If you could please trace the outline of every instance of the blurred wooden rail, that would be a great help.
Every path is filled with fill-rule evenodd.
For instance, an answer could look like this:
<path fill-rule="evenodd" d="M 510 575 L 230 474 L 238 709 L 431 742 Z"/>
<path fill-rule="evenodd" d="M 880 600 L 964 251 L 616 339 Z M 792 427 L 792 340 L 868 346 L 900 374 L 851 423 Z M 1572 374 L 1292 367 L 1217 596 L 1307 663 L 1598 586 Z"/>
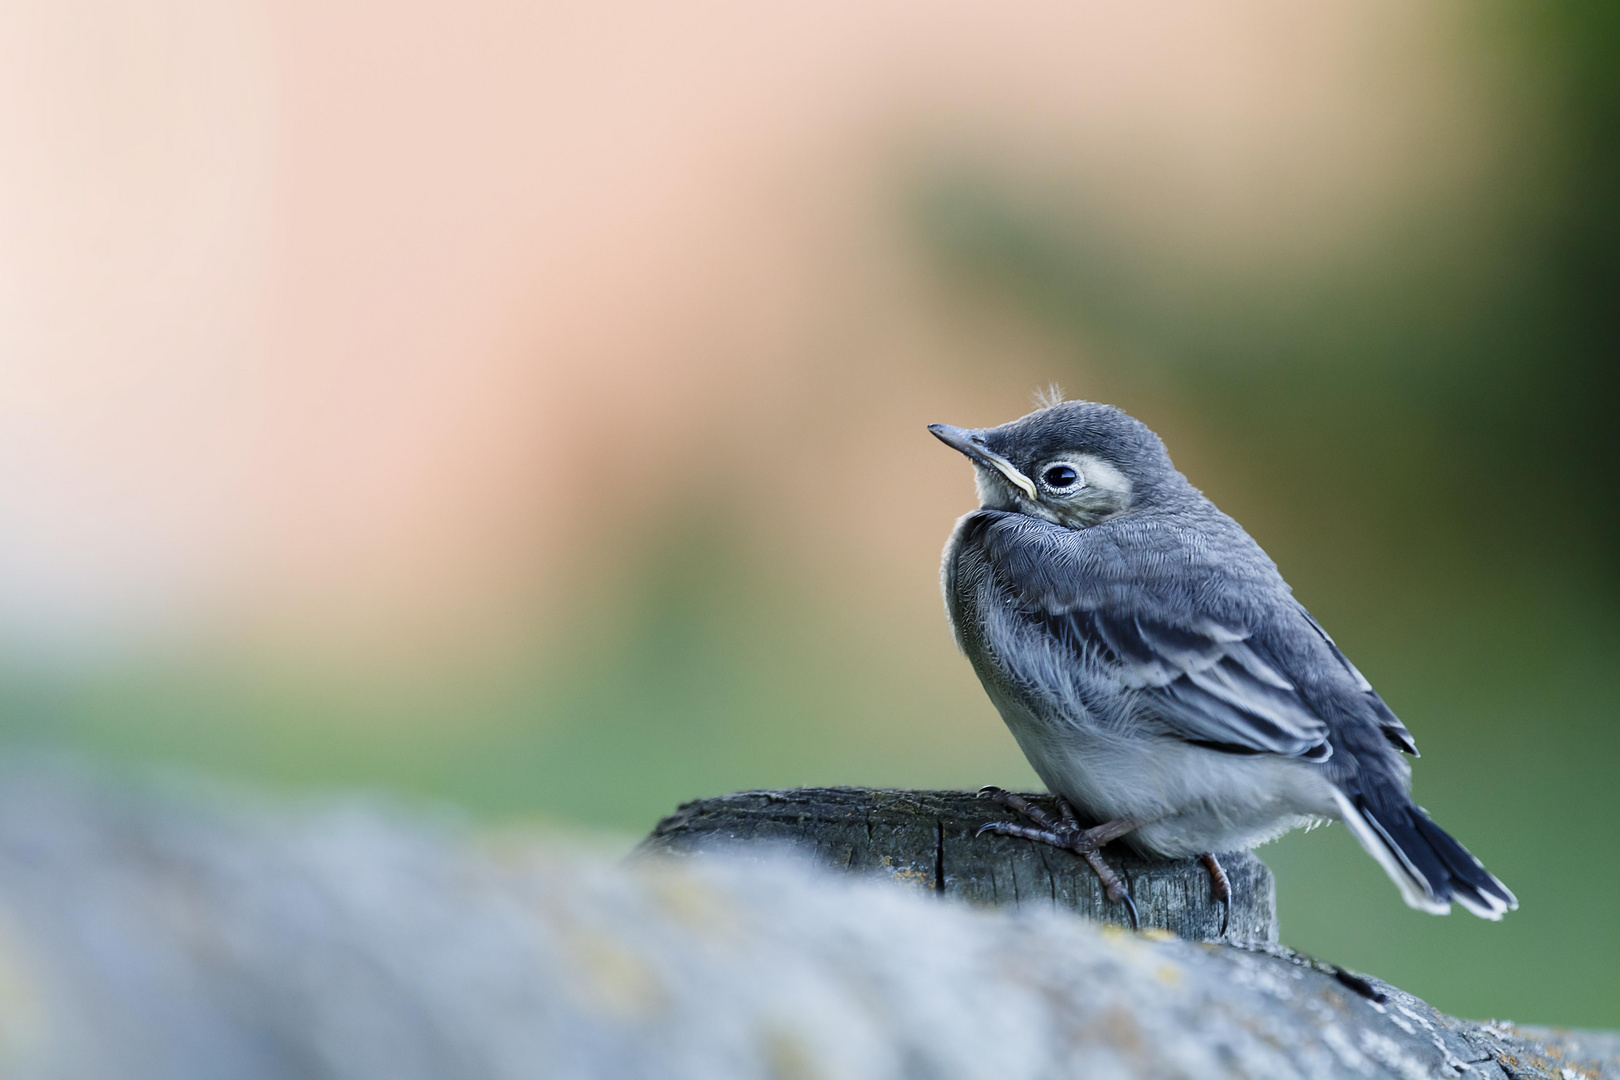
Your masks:
<path fill-rule="evenodd" d="M 652 847 L 702 848 L 724 831 L 760 838 L 796 830 L 814 859 L 870 868 L 908 887 L 813 868 L 752 841 L 708 857 L 620 859 L 410 814 L 369 799 L 307 807 L 110 781 L 37 764 L 0 771 L 0 1075 L 10 1080 L 538 1080 L 560 1076 L 588 1080 L 1050 1080 L 1128 1077 L 1548 1080 L 1620 1075 L 1620 1037 L 1595 1033 L 1553 1033 L 1457 1020 L 1378 980 L 1355 976 L 1262 941 L 1215 945 L 1097 926 L 1062 909 L 1093 902 L 1088 867 L 1043 859 L 1015 842 L 966 839 L 987 806 L 959 793 L 823 792 L 800 796 L 753 793 L 690 805 L 662 826 Z M 1137 866 L 1117 855 L 1146 911 L 1199 937 L 1208 915 L 1154 899 L 1194 868 Z M 1016 901 L 1016 913 L 941 901 L 930 888 L 952 895 Z M 1271 922 L 1268 890 L 1245 923 L 1262 939 Z"/>

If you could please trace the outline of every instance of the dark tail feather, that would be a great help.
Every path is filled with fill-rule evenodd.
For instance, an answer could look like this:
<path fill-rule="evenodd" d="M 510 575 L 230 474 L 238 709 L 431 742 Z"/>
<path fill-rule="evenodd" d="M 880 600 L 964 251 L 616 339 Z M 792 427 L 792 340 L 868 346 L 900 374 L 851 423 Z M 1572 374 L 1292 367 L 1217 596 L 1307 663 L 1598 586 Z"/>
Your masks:
<path fill-rule="evenodd" d="M 1517 898 L 1457 841 L 1432 821 L 1421 808 L 1413 806 L 1411 810 L 1411 817 L 1419 833 L 1440 856 L 1450 874 L 1454 898 L 1471 912 L 1484 918 L 1499 919 L 1506 911 L 1518 908 Z"/>
<path fill-rule="evenodd" d="M 1519 905 L 1512 893 L 1455 840 L 1402 795 L 1389 795 L 1377 800 L 1362 794 L 1336 793 L 1344 820 L 1363 847 L 1380 863 L 1399 888 L 1408 906 L 1438 914 L 1448 913 L 1453 899 L 1480 917 L 1496 920 Z"/>

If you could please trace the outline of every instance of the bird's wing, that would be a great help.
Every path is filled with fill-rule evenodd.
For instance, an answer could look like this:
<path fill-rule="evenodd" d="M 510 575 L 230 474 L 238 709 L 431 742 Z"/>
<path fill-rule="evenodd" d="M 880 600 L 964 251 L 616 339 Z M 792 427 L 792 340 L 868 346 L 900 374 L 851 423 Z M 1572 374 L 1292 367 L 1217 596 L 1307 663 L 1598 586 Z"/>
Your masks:
<path fill-rule="evenodd" d="M 1356 683 L 1358 689 L 1365 697 L 1386 739 L 1399 750 L 1415 757 L 1420 756 L 1413 737 L 1402 721 L 1393 712 L 1364 676 L 1339 649 L 1331 637 L 1302 605 L 1296 605 L 1298 611 L 1326 644 L 1332 654 Z"/>
<path fill-rule="evenodd" d="M 1055 612 L 1038 608 L 1022 612 L 1085 663 L 1106 665 L 1121 684 L 1137 690 L 1146 709 L 1180 738 L 1215 749 L 1238 753 L 1272 753 L 1323 762 L 1331 755 L 1326 723 L 1304 702 L 1297 687 L 1280 670 L 1271 656 L 1246 630 L 1205 620 L 1196 626 L 1181 625 L 1144 612 L 1102 606 Z"/>
<path fill-rule="evenodd" d="M 1195 528 L 1144 519 L 1072 531 L 1011 514 L 989 514 L 962 533 L 964 541 L 976 545 L 1022 617 L 1035 624 L 1090 670 L 1098 666 L 1121 685 L 1136 691 L 1144 711 L 1181 739 L 1236 753 L 1270 753 L 1323 761 L 1331 755 L 1327 724 L 1310 705 L 1289 668 L 1305 658 L 1280 653 L 1258 629 L 1295 604 L 1274 566 L 1240 528 L 1211 508 L 1215 517 Z M 1327 661 L 1325 648 L 1317 644 L 1308 651 Z"/>

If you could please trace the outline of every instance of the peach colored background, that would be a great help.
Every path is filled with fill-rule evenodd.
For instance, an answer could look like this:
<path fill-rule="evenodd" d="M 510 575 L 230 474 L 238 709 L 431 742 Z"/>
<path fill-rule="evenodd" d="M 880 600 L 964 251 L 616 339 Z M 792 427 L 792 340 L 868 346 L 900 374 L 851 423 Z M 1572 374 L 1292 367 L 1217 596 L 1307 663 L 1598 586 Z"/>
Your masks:
<path fill-rule="evenodd" d="M 1098 206 L 1130 241 L 1253 274 L 1344 257 L 1418 200 L 1467 186 L 1495 147 L 1479 77 L 1453 58 L 1451 8 L 1400 4 L 863 2 L 247 3 L 236 0 L 8 3 L 0 22 L 0 623 L 18 648 L 66 654 L 223 635 L 283 648 L 355 655 L 486 643 L 514 618 L 561 611 L 612 578 L 614 561 L 659 541 L 659 522 L 695 493 L 718 493 L 745 509 L 764 546 L 838 588 L 878 591 L 896 618 L 935 617 L 932 570 L 943 531 L 968 500 L 967 474 L 919 432 L 925 421 L 996 422 L 1018 413 L 1052 370 L 1050 346 L 1023 324 L 942 293 L 904 222 L 907 190 L 937 165 L 969 157 L 1008 178 Z M 881 528 L 837 528 L 850 513 Z"/>

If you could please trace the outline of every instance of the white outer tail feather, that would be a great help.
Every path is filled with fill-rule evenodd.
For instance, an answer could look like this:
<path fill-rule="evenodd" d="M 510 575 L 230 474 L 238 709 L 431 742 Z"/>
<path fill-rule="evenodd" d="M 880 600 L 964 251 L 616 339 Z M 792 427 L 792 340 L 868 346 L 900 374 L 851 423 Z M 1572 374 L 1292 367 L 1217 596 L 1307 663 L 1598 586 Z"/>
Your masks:
<path fill-rule="evenodd" d="M 1497 906 L 1498 902 L 1487 896 L 1487 900 L 1491 902 L 1491 906 L 1483 907 L 1468 898 L 1459 895 L 1455 898 L 1467 910 L 1479 917 L 1494 921 L 1500 921 L 1505 913 L 1510 908 L 1506 905 Z"/>
<path fill-rule="evenodd" d="M 1435 914 L 1444 915 L 1450 913 L 1450 904 L 1433 898 L 1429 884 L 1405 859 L 1398 850 L 1368 818 L 1361 813 L 1344 793 L 1335 787 L 1332 794 L 1340 810 L 1341 818 L 1366 852 L 1376 860 L 1398 887 L 1406 904 L 1412 908 Z"/>
<path fill-rule="evenodd" d="M 1361 845 L 1383 868 L 1399 889 L 1407 906 L 1433 914 L 1450 914 L 1450 903 L 1436 899 L 1430 884 L 1376 822 L 1361 812 L 1342 791 L 1334 787 L 1333 795 L 1340 810 L 1342 819 Z M 1455 892 L 1453 898 L 1470 912 L 1482 918 L 1498 921 L 1509 908 L 1507 904 L 1487 895 L 1482 897 L 1484 904 Z"/>

